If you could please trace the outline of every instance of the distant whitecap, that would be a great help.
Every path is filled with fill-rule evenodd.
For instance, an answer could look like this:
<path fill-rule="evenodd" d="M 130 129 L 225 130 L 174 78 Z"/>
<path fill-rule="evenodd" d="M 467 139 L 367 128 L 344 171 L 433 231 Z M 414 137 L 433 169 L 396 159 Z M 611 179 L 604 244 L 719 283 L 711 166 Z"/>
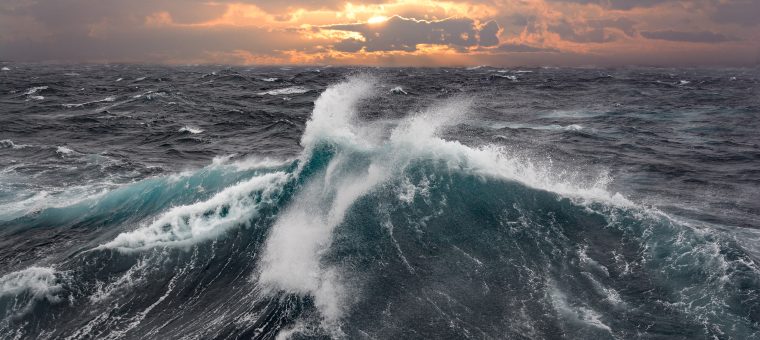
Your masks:
<path fill-rule="evenodd" d="M 400 86 L 396 86 L 390 90 L 390 93 L 397 94 L 405 94 L 403 95 L 409 94 Z"/>
<path fill-rule="evenodd" d="M 310 89 L 300 86 L 294 86 L 290 87 L 278 89 L 275 89 L 267 91 L 259 92 L 258 95 L 270 95 L 274 96 L 281 95 L 302 94 L 311 91 Z"/>
<path fill-rule="evenodd" d="M 199 134 L 205 131 L 201 129 L 196 127 L 188 126 L 184 126 L 177 131 L 180 132 L 187 132 L 193 134 Z"/>

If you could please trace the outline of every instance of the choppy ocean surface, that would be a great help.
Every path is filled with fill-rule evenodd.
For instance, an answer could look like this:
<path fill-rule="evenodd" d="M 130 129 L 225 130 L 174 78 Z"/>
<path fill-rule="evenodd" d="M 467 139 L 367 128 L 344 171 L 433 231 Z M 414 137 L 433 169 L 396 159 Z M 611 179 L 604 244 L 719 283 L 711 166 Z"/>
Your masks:
<path fill-rule="evenodd" d="M 751 339 L 760 335 L 760 69 L 629 69 L 479 68 L 420 69 L 402 68 L 232 68 L 221 66 L 51 65 L 5 63 L 0 74 L 0 339 L 224 339 L 339 338 L 362 339 L 412 338 L 537 339 Z"/>

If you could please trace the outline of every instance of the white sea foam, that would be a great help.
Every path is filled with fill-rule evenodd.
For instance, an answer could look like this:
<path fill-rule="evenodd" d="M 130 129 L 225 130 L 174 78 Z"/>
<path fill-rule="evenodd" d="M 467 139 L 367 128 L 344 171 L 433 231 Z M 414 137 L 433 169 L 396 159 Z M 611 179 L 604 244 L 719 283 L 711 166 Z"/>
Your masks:
<path fill-rule="evenodd" d="M 565 125 L 565 126 L 557 124 L 545 125 L 524 124 L 518 123 L 498 123 L 489 126 L 492 128 L 497 129 L 507 128 L 514 129 L 522 129 L 545 130 L 556 130 L 575 131 L 579 131 L 584 128 L 582 125 L 576 124 Z"/>
<path fill-rule="evenodd" d="M 134 95 L 135 96 L 131 97 L 137 99 L 147 95 L 149 95 L 155 92 L 156 91 L 150 90 L 146 92 L 146 93 Z"/>
<path fill-rule="evenodd" d="M 405 94 L 403 95 L 409 94 L 400 86 L 396 86 L 390 90 L 390 93 L 395 94 Z"/>
<path fill-rule="evenodd" d="M 56 153 L 63 155 L 69 155 L 75 152 L 71 149 L 65 146 L 58 146 L 56 149 Z"/>
<path fill-rule="evenodd" d="M 48 86 L 36 86 L 38 87 L 33 87 L 28 89 L 24 94 L 25 95 L 32 95 L 37 93 L 40 91 L 45 90 L 49 88 Z"/>
<path fill-rule="evenodd" d="M 274 82 L 278 80 L 280 78 L 276 78 L 272 77 L 273 78 L 263 78 L 260 80 L 267 82 Z"/>
<path fill-rule="evenodd" d="M 2 71 L 8 71 L 12 70 L 8 67 L 2 67 L 2 69 L 0 69 Z"/>
<path fill-rule="evenodd" d="M 231 156 L 215 157 L 212 161 L 212 166 L 232 166 L 236 171 L 240 171 L 260 169 L 275 169 L 283 167 L 293 162 L 293 159 L 281 159 L 266 157 L 250 156 L 240 160 L 230 161 L 230 159 L 235 155 L 229 155 Z"/>
<path fill-rule="evenodd" d="M 327 327 L 334 328 L 342 316 L 346 306 L 350 305 L 349 292 L 339 268 L 320 264 L 321 254 L 331 246 L 333 229 L 342 222 L 346 213 L 356 200 L 390 177 L 391 171 L 382 160 L 357 169 L 349 158 L 338 155 L 332 159 L 323 173 L 314 177 L 299 194 L 274 225 L 266 242 L 263 258 L 260 265 L 259 282 L 274 291 L 286 291 L 291 293 L 312 295 Z M 304 156 L 306 161 L 317 141 L 327 140 L 347 142 L 360 140 L 352 123 L 356 102 L 372 93 L 373 82 L 365 78 L 353 78 L 348 81 L 328 88 L 316 102 L 312 118 L 308 123 L 301 142 L 305 149 Z"/>
<path fill-rule="evenodd" d="M 251 218 L 255 216 L 262 205 L 270 204 L 289 176 L 283 172 L 274 172 L 255 177 L 227 188 L 205 201 L 173 208 L 149 224 L 128 232 L 121 233 L 113 240 L 97 248 L 113 248 L 123 250 L 134 250 L 145 249 L 160 246 L 183 246 L 214 238 L 234 226 L 248 224 Z M 260 200 L 253 196 L 255 192 L 260 192 Z"/>
<path fill-rule="evenodd" d="M 196 127 L 188 126 L 184 126 L 177 131 L 180 132 L 188 132 L 192 134 L 199 134 L 205 131 L 201 129 Z"/>
<path fill-rule="evenodd" d="M 15 149 L 19 148 L 13 141 L 9 139 L 4 139 L 6 140 L 0 140 L 0 148 L 11 148 Z"/>
<path fill-rule="evenodd" d="M 362 99 L 373 95 L 374 84 L 371 79 L 360 77 L 354 77 L 345 82 L 332 86 L 325 90 L 315 102 L 311 119 L 307 122 L 307 126 L 301 138 L 301 145 L 306 149 L 302 155 L 308 156 L 312 148 L 318 140 L 339 141 L 348 145 L 360 143 L 361 139 L 356 136 L 355 129 L 351 124 L 354 118 L 356 104 Z"/>
<path fill-rule="evenodd" d="M 34 266 L 25 269 L 9 273 L 0 278 L 0 298 L 8 296 L 19 298 L 24 294 L 28 294 L 28 301 L 22 306 L 16 305 L 11 308 L 17 312 L 22 314 L 29 310 L 36 302 L 44 299 L 52 303 L 56 303 L 61 301 L 61 294 L 63 290 L 63 286 L 61 274 L 54 269 L 49 267 L 38 267 Z"/>
<path fill-rule="evenodd" d="M 89 298 L 90 302 L 97 303 L 104 301 L 114 296 L 118 292 L 127 291 L 132 288 L 141 284 L 145 281 L 146 277 L 144 272 L 148 266 L 149 259 L 142 258 L 136 264 L 132 266 L 124 273 L 108 282 L 96 281 L 96 290 Z"/>
<path fill-rule="evenodd" d="M 267 241 L 263 258 L 261 263 L 260 282 L 275 289 L 295 293 L 312 295 L 326 322 L 331 325 L 340 319 L 347 304 L 347 289 L 344 284 L 339 268 L 320 265 L 321 254 L 330 247 L 334 228 L 342 221 L 346 213 L 355 201 L 387 178 L 389 170 L 375 163 L 351 176 L 335 168 L 347 165 L 345 160 L 338 157 L 328 167 L 328 171 L 307 186 L 275 224 Z"/>
<path fill-rule="evenodd" d="M 507 75 L 497 74 L 492 75 L 496 77 L 504 78 L 508 79 L 512 81 L 516 81 L 518 80 L 517 76 L 513 75 Z"/>
<path fill-rule="evenodd" d="M 268 91 L 259 92 L 258 95 L 268 95 L 275 96 L 281 95 L 304 94 L 312 90 L 302 86 L 293 86 L 291 87 L 283 88 L 270 90 Z"/>
<path fill-rule="evenodd" d="M 72 206 L 87 200 L 93 200 L 103 195 L 108 192 L 107 184 L 99 184 L 97 185 L 87 185 L 67 188 L 64 190 L 57 190 L 50 188 L 39 190 L 33 193 L 23 193 L 18 196 L 12 201 L 0 204 L 0 221 L 8 221 L 32 213 L 51 208 L 59 208 Z"/>
<path fill-rule="evenodd" d="M 555 283 L 550 283 L 550 285 L 547 292 L 548 298 L 555 310 L 566 320 L 570 322 L 598 328 L 606 331 L 612 333 L 612 329 L 601 320 L 601 314 L 587 306 L 571 304 L 568 300 L 567 296 L 557 287 Z"/>
<path fill-rule="evenodd" d="M 61 105 L 65 108 L 69 108 L 82 107 L 88 105 L 105 102 L 113 102 L 117 99 L 116 98 L 115 96 L 109 96 L 103 99 L 81 103 L 72 103 L 63 104 Z"/>
<path fill-rule="evenodd" d="M 27 98 L 34 100 L 44 100 L 45 98 L 44 96 L 36 95 L 31 95 Z"/>

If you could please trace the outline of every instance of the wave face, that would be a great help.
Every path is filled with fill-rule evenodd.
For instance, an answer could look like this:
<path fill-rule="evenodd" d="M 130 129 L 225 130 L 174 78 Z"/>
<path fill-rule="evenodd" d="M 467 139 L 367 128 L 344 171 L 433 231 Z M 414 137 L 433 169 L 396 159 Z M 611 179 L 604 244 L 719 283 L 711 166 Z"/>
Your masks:
<path fill-rule="evenodd" d="M 326 88 L 317 99 L 300 138 L 301 152 L 286 160 L 218 158 L 205 168 L 171 175 L 160 175 L 116 186 L 99 186 L 63 203 L 54 195 L 37 198 L 33 206 L 16 204 L 2 221 L 2 259 L 16 269 L 0 275 L 0 334 L 8 338 L 68 339 L 167 338 L 572 338 L 754 338 L 760 336 L 760 271 L 752 252 L 732 233 L 678 218 L 612 191 L 608 175 L 579 176 L 496 144 L 471 145 L 444 136 L 467 120 L 478 104 L 463 96 L 445 99 L 402 118 L 386 121 L 368 119 L 362 110 L 388 91 L 373 77 L 354 76 Z M 30 257 L 36 264 L 24 267 Z"/>

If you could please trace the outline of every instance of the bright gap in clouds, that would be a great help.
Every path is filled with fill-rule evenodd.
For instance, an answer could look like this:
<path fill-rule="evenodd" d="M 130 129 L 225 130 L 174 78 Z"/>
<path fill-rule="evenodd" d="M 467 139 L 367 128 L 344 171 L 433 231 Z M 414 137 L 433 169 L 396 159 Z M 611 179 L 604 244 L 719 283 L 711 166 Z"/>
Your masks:
<path fill-rule="evenodd" d="M 372 24 L 376 24 L 384 22 L 388 20 L 388 17 L 384 16 L 373 16 L 367 20 L 367 23 Z"/>

